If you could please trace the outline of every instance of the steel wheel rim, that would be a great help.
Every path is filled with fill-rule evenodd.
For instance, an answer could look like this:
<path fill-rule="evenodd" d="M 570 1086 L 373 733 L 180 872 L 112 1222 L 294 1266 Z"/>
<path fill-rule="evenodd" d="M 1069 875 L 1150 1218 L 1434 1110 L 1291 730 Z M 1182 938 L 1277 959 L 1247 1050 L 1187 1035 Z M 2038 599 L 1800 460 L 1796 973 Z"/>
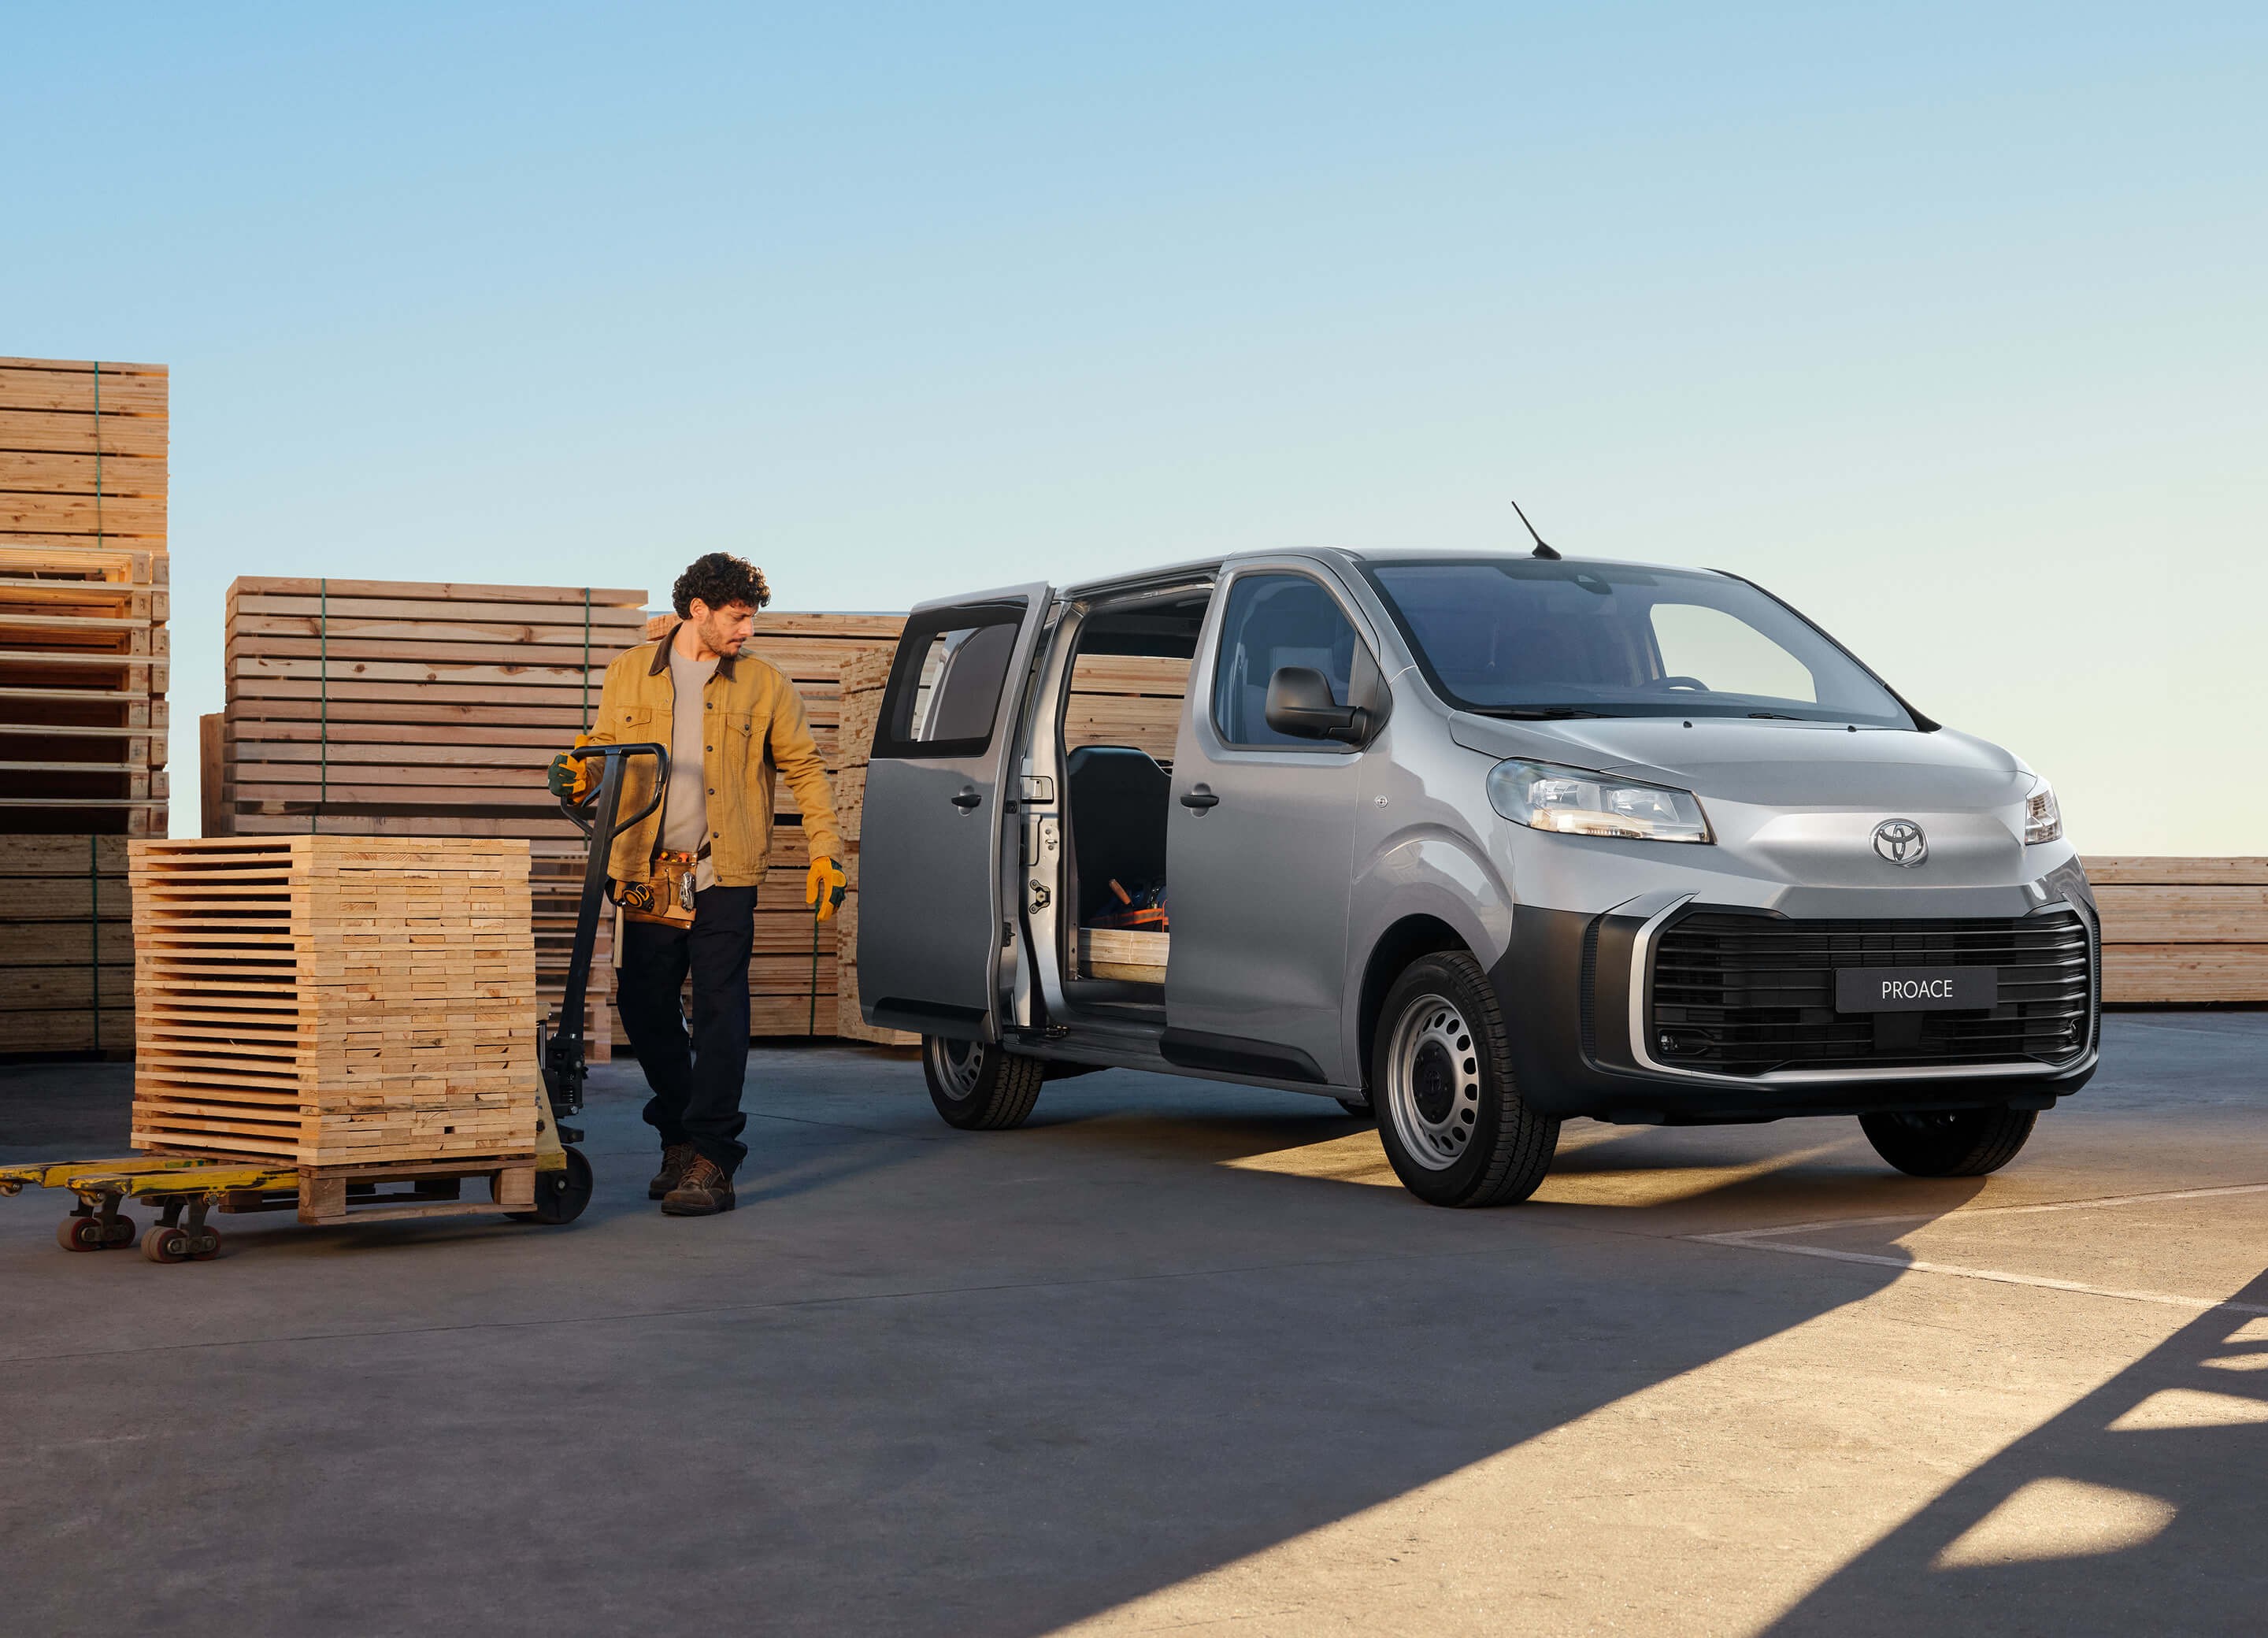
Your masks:
<path fill-rule="evenodd" d="M 983 1044 L 932 1037 L 930 1050 L 938 1078 L 954 1102 L 968 1101 L 976 1096 L 983 1066 Z"/>
<path fill-rule="evenodd" d="M 1426 994 L 1404 1009 L 1395 1029 L 1388 1060 L 1387 1105 L 1403 1147 L 1414 1162 L 1428 1170 L 1446 1170 L 1468 1154 L 1480 1109 L 1478 1052 L 1473 1034 L 1456 1006 L 1443 996 Z"/>

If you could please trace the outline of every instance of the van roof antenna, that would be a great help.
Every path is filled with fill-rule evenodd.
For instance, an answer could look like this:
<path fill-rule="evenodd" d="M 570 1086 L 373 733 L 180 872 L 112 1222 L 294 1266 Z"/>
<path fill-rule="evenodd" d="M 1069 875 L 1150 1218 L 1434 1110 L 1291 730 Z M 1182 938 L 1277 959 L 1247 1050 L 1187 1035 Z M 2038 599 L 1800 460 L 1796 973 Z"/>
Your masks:
<path fill-rule="evenodd" d="M 1531 555 L 1535 557 L 1550 560 L 1560 560 L 1562 554 L 1544 542 L 1527 518 L 1515 499 L 1511 502 L 1517 514 L 1535 542 L 1534 550 Z"/>

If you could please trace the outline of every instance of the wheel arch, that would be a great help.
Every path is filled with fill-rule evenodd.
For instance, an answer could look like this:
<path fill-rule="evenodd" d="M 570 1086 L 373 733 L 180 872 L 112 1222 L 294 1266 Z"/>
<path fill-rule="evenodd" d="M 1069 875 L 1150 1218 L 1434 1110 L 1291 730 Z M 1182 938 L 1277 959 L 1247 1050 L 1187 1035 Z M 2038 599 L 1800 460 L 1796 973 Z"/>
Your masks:
<path fill-rule="evenodd" d="M 1472 953 L 1469 941 L 1447 922 L 1429 913 L 1418 912 L 1404 916 L 1381 932 L 1366 957 L 1358 993 L 1356 1083 L 1370 1091 L 1370 1068 L 1378 1018 L 1384 1000 L 1394 982 L 1410 964 L 1425 956 L 1449 949 Z"/>

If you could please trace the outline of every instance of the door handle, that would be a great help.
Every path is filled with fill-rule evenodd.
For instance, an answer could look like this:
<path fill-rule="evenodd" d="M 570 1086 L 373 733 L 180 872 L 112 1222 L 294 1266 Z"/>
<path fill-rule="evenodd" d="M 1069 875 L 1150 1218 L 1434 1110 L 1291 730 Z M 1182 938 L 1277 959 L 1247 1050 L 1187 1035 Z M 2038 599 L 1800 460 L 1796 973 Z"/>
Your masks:
<path fill-rule="evenodd" d="M 1218 805 L 1219 799 L 1206 785 L 1199 784 L 1178 798 L 1182 805 L 1195 811 L 1203 812 Z"/>
<path fill-rule="evenodd" d="M 972 786 L 957 793 L 950 799 L 953 804 L 965 813 L 972 811 L 981 804 L 982 795 Z"/>

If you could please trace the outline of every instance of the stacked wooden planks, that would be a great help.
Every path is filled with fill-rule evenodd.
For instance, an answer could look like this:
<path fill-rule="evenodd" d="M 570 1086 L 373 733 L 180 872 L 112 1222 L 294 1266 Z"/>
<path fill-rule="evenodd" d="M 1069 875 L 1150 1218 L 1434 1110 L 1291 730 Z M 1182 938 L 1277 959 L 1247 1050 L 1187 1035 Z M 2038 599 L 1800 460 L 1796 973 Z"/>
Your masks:
<path fill-rule="evenodd" d="M 1170 768 L 1191 661 L 1176 658 L 1082 653 L 1075 659 L 1065 707 L 1064 747 L 1066 751 L 1086 745 L 1127 746 L 1141 749 Z"/>
<path fill-rule="evenodd" d="M 864 801 L 871 752 L 895 647 L 879 646 L 844 666 L 841 679 L 842 692 L 840 739 L 843 767 L 836 780 L 838 808 L 850 856 L 845 861 L 851 885 L 836 918 L 838 991 L 836 1033 L 845 1038 L 889 1044 L 915 1044 L 919 1037 L 904 1032 L 874 1028 L 865 1022 L 859 1009 L 858 955 L 860 895 L 858 888 Z"/>
<path fill-rule="evenodd" d="M 225 1156 L 319 1167 L 519 1157 L 534 1153 L 540 1088 L 534 963 L 524 840 L 301 836 L 134 843 L 136 1081 L 130 1141 L 148 1152 Z"/>
<path fill-rule="evenodd" d="M 2179 1005 L 2268 1002 L 2268 859 L 2095 857 L 2082 860 L 2101 911 L 2103 944 L 2103 1000 L 2110 1004 Z"/>
<path fill-rule="evenodd" d="M 306 834 L 519 837 L 534 847 L 533 888 L 542 1000 L 556 1006 L 563 984 L 584 854 L 580 835 L 545 786 L 548 762 L 593 719 L 607 663 L 642 639 L 645 593 L 633 589 L 244 577 L 227 594 L 226 707 L 220 727 L 218 797 L 207 824 L 232 836 Z M 595 1059 L 608 1056 L 612 921 L 603 925 L 585 1026 Z"/>
<path fill-rule="evenodd" d="M 166 551 L 168 377 L 164 366 L 0 358 L 0 1052 L 117 1051 L 131 1044 L 130 983 L 123 940 L 128 904 L 122 837 L 167 831 L 168 571 Z"/>
<path fill-rule="evenodd" d="M 164 366 L 0 358 L 0 833 L 164 835 L 166 821 L 168 375 Z"/>
<path fill-rule="evenodd" d="M 773 842 L 757 911 L 750 975 L 752 1036 L 832 1036 L 841 1031 L 843 913 L 821 925 L 802 900 L 809 856 L 792 793 L 783 779 L 776 785 Z M 856 820 L 852 793 L 844 784 L 856 769 L 862 791 L 865 754 L 872 741 L 871 718 L 863 734 L 843 733 L 845 671 L 879 662 L 885 672 L 904 621 L 902 615 L 811 612 L 759 612 L 754 634 L 741 651 L 774 665 L 795 685 L 805 704 L 815 744 L 826 763 L 850 857 L 844 861 L 855 882 Z M 673 616 L 659 616 L 647 623 L 648 640 L 664 638 L 677 623 Z"/>
<path fill-rule="evenodd" d="M 98 1051 L 122 1058 L 131 1054 L 134 1033 L 131 902 L 127 874 L 127 838 L 114 836 L 0 836 L 0 1053 Z"/>

